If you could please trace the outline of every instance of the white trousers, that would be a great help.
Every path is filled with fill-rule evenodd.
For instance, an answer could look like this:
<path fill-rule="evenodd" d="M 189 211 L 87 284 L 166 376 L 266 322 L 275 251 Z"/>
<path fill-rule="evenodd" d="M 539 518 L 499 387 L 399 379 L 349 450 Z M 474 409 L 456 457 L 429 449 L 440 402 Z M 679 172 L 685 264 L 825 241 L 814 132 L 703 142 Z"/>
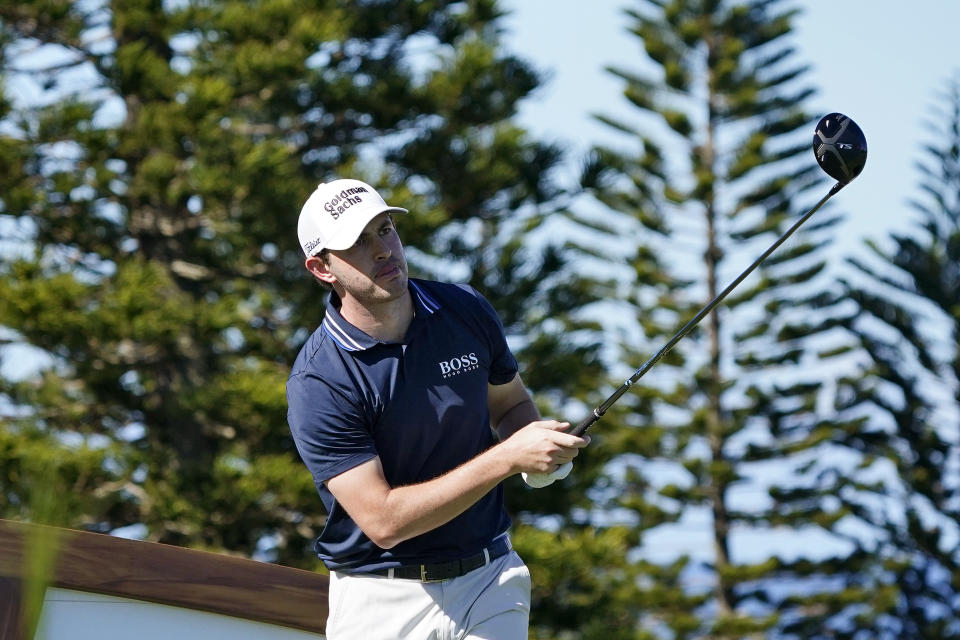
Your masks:
<path fill-rule="evenodd" d="M 329 615 L 325 635 L 330 640 L 527 640 L 531 582 L 528 568 L 513 550 L 505 555 L 484 566 L 457 578 L 433 582 L 331 572 L 329 587 Z"/>

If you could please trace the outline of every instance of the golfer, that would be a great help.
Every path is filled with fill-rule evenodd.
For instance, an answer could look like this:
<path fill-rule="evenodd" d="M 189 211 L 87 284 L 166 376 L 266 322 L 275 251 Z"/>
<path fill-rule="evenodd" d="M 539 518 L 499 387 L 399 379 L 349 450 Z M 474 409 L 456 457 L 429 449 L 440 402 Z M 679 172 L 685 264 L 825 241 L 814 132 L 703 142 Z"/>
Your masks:
<path fill-rule="evenodd" d="M 328 517 L 315 549 L 330 572 L 329 609 L 326 632 L 332 640 L 475 638 L 527 639 L 531 575 L 512 548 L 508 533 L 511 522 L 503 504 L 503 480 L 517 473 L 550 473 L 573 458 L 590 440 L 565 433 L 569 423 L 541 419 L 519 376 L 517 363 L 505 340 L 502 326 L 490 303 L 469 286 L 410 279 L 393 216 L 407 211 L 389 206 L 371 186 L 355 179 L 341 179 L 320 185 L 303 205 L 297 230 L 308 272 L 331 289 L 324 319 L 299 352 L 287 384 L 288 422 L 300 455 L 311 472 Z"/>

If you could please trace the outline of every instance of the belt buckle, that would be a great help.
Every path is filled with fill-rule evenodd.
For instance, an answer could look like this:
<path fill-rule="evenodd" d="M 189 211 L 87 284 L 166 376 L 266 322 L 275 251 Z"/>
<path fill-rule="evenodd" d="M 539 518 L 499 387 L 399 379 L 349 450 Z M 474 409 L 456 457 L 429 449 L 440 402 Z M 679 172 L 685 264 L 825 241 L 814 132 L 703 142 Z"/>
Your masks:
<path fill-rule="evenodd" d="M 441 582 L 447 579 L 452 576 L 443 576 L 441 571 L 439 577 L 433 574 L 428 574 L 428 569 L 427 565 L 420 565 L 420 581 L 426 583 Z"/>
<path fill-rule="evenodd" d="M 457 577 L 462 574 L 455 570 L 450 571 L 446 565 L 435 565 L 431 571 L 430 565 L 420 565 L 420 576 L 421 582 L 427 583 L 440 582 Z"/>

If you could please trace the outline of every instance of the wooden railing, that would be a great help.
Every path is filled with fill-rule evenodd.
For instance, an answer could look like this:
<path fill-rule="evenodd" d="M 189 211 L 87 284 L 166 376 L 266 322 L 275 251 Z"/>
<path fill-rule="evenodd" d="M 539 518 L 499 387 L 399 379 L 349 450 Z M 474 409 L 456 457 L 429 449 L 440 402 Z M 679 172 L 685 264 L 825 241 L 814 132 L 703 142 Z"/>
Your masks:
<path fill-rule="evenodd" d="M 56 541 L 49 546 L 53 554 L 49 575 L 41 576 L 51 586 L 122 597 L 216 613 L 323 634 L 327 611 L 328 577 L 307 571 L 230 556 L 67 529 L 62 529 L 0 520 L 0 640 L 19 640 L 22 585 L 33 570 L 27 566 L 27 540 Z"/>

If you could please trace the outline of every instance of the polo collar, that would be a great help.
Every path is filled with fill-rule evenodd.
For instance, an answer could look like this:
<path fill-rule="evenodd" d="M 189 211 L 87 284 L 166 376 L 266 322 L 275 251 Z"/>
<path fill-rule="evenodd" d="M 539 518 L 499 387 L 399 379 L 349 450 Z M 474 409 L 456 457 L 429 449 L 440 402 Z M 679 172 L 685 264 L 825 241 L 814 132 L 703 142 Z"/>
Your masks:
<path fill-rule="evenodd" d="M 335 292 L 331 292 L 327 302 L 325 317 L 321 325 L 324 332 L 342 349 L 346 351 L 360 351 L 368 349 L 381 343 L 378 339 L 373 338 L 344 319 L 340 312 L 340 300 Z M 416 283 L 413 279 L 408 279 L 408 286 L 415 308 L 415 317 L 432 315 L 441 308 L 436 298 L 430 295 L 421 284 Z"/>

